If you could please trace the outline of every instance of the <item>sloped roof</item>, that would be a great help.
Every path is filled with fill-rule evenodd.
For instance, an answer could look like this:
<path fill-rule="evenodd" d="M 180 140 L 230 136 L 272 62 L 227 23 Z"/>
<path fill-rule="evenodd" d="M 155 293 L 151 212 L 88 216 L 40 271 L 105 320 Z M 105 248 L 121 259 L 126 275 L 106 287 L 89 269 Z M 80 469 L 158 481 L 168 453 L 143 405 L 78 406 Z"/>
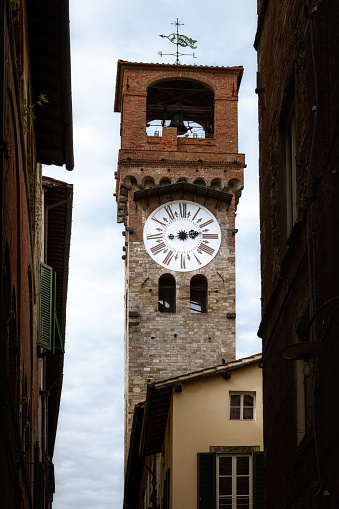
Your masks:
<path fill-rule="evenodd" d="M 47 251 L 45 255 L 45 262 L 55 270 L 56 276 L 56 309 L 60 326 L 63 343 L 65 344 L 66 311 L 70 242 L 72 217 L 73 185 L 47 177 L 43 177 L 44 199 L 44 204 L 46 208 L 46 214 L 45 218 L 46 226 L 46 231 Z M 59 355 L 46 356 L 47 371 L 46 380 L 47 389 L 50 393 L 49 401 L 48 430 L 49 450 L 53 452 L 58 418 L 62 385 L 64 354 Z"/>
<path fill-rule="evenodd" d="M 145 409 L 140 446 L 140 452 L 142 456 L 152 455 L 161 451 L 172 396 L 173 388 L 178 387 L 186 383 L 191 382 L 218 375 L 227 378 L 232 371 L 247 367 L 254 364 L 259 364 L 262 356 L 261 353 L 248 357 L 229 362 L 225 364 L 197 371 L 153 383 L 148 385 L 145 405 Z"/>

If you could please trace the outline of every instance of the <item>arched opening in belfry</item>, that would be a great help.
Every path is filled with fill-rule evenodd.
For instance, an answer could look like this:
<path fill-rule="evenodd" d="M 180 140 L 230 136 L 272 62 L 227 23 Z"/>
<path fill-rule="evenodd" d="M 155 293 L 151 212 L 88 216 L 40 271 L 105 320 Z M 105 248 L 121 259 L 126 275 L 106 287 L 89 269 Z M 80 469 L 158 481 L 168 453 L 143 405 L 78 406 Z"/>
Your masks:
<path fill-rule="evenodd" d="M 161 312 L 174 313 L 176 310 L 176 282 L 174 277 L 170 274 L 166 274 L 159 277 L 158 296 L 158 310 Z"/>
<path fill-rule="evenodd" d="M 190 309 L 191 313 L 207 313 L 207 279 L 202 275 L 197 275 L 193 276 L 190 282 Z"/>
<path fill-rule="evenodd" d="M 162 131 L 164 127 L 176 127 L 178 136 L 182 137 L 199 138 L 213 138 L 214 128 L 214 92 L 200 82 L 187 80 L 167 80 L 150 86 L 147 92 L 147 102 L 146 131 L 148 136 L 162 136 Z"/>

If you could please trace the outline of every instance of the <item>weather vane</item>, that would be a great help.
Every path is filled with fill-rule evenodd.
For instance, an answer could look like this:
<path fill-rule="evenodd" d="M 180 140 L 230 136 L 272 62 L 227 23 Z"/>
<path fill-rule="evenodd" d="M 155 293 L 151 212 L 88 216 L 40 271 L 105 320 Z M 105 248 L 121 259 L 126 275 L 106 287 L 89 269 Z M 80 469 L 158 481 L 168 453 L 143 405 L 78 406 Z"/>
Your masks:
<path fill-rule="evenodd" d="M 192 47 L 190 48 L 195 49 L 198 47 L 194 45 L 197 41 L 190 38 L 184 35 L 179 34 L 179 26 L 183 26 L 184 24 L 179 22 L 178 17 L 177 20 L 171 24 L 177 26 L 176 34 L 174 33 L 167 35 L 160 35 L 160 37 L 169 39 L 173 44 L 176 44 L 177 48 L 175 53 L 166 54 L 161 51 L 157 52 L 161 57 L 164 55 L 171 55 L 176 56 L 175 64 L 179 66 L 180 62 L 179 57 L 185 55 L 191 55 L 195 58 L 197 58 L 194 53 L 190 54 L 183 53 L 179 52 L 179 46 L 184 47 Z"/>

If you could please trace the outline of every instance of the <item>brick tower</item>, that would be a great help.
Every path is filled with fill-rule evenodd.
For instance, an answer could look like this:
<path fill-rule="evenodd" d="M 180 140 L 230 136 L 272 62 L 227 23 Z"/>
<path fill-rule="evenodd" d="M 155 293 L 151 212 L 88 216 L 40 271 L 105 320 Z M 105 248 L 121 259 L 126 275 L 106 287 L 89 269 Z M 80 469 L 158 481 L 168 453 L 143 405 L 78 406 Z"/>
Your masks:
<path fill-rule="evenodd" d="M 145 398 L 146 384 L 151 381 L 185 373 L 235 359 L 235 219 L 236 209 L 243 185 L 244 155 L 238 153 L 237 103 L 243 68 L 134 63 L 118 61 L 115 110 L 121 113 L 121 146 L 116 177 L 117 183 L 118 222 L 124 224 L 125 302 L 125 448 L 130 432 L 134 406 Z"/>

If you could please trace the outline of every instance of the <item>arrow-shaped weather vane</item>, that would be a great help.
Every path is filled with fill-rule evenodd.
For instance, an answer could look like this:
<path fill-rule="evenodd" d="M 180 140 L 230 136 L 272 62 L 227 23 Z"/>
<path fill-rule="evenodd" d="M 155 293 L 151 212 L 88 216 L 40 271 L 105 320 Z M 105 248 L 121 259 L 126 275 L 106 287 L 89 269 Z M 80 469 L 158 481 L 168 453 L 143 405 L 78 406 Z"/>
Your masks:
<path fill-rule="evenodd" d="M 169 39 L 173 44 L 176 44 L 177 48 L 175 53 L 166 54 L 161 51 L 157 52 L 161 57 L 165 55 L 171 55 L 176 56 L 175 64 L 178 65 L 180 64 L 179 57 L 185 55 L 192 55 L 196 59 L 195 53 L 189 54 L 179 52 L 179 46 L 184 47 L 190 47 L 195 50 L 197 47 L 195 44 L 197 41 L 190 38 L 184 35 L 179 34 L 179 26 L 181 26 L 184 24 L 179 22 L 178 17 L 175 22 L 171 23 L 177 27 L 176 34 L 174 33 L 167 35 L 160 35 L 160 37 Z"/>

